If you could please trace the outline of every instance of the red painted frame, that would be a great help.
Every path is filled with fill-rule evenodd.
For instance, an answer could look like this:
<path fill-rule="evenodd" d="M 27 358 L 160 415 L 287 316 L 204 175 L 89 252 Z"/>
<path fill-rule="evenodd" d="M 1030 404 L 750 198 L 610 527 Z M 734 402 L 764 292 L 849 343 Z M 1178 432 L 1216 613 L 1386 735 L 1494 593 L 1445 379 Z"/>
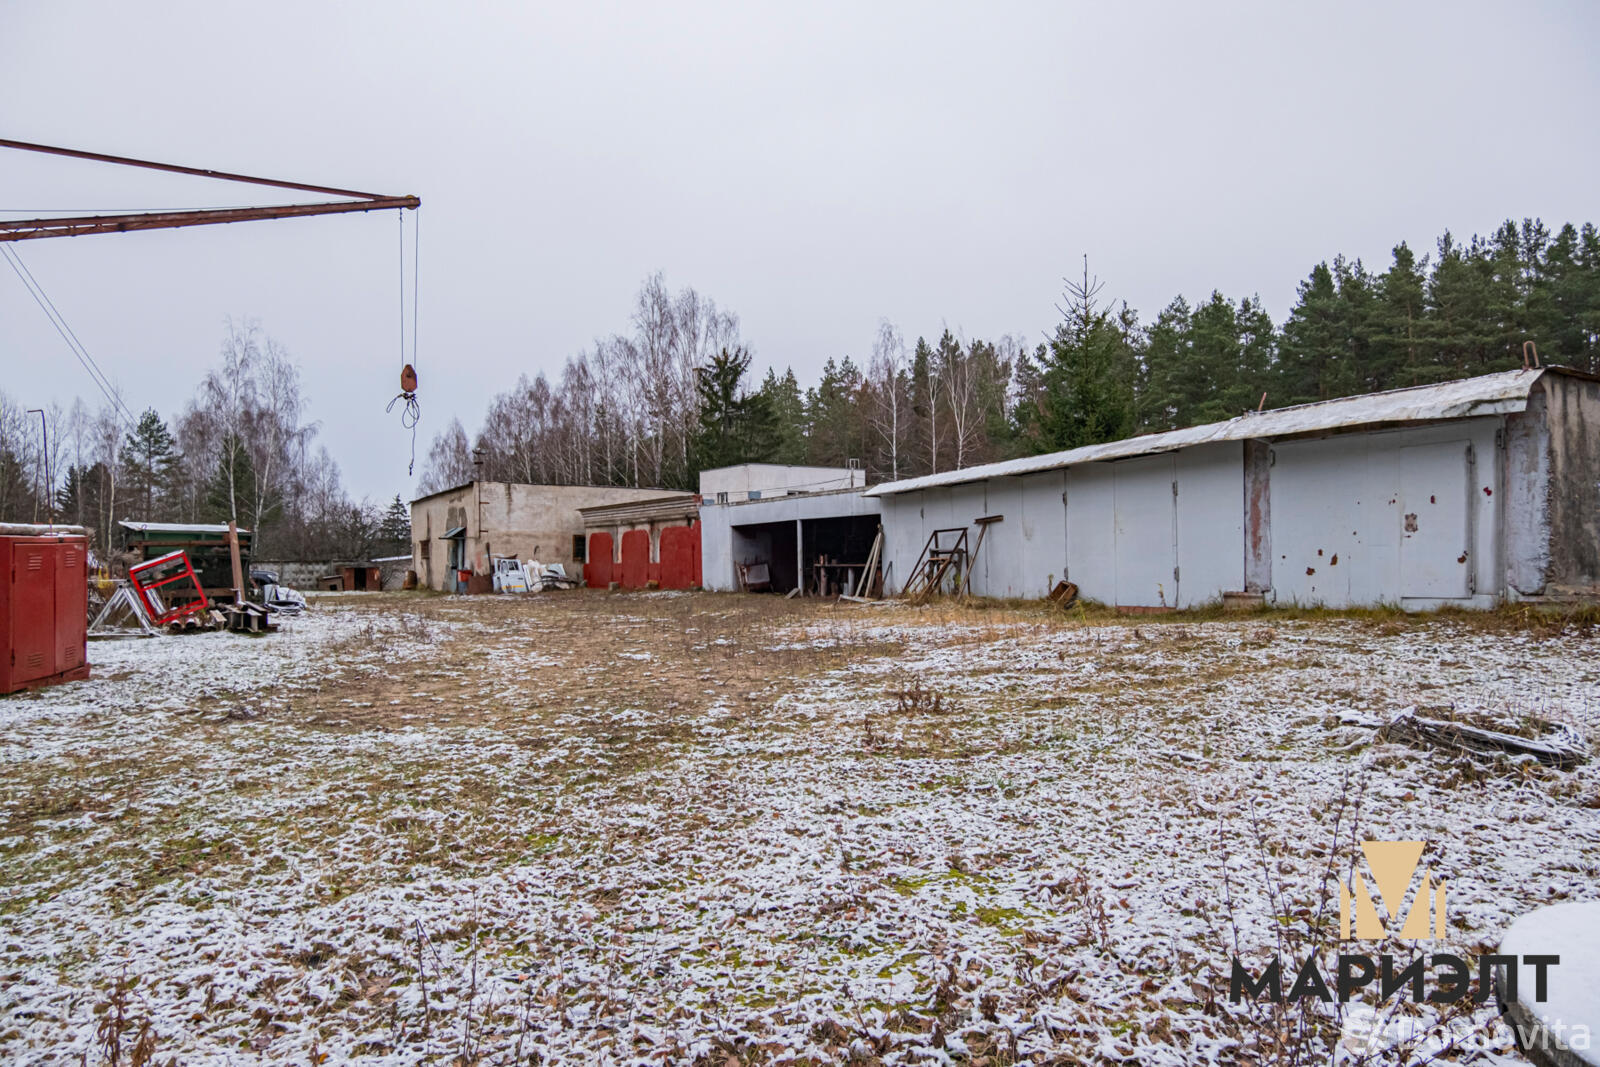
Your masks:
<path fill-rule="evenodd" d="M 164 625 L 207 609 L 209 604 L 185 551 L 179 550 L 129 568 L 130 583 L 152 621 L 157 625 Z M 148 593 L 165 586 L 186 580 L 192 585 L 196 599 L 159 613 Z M 148 583 L 141 580 L 144 574 L 176 560 L 182 561 L 182 568 L 170 576 Z"/>

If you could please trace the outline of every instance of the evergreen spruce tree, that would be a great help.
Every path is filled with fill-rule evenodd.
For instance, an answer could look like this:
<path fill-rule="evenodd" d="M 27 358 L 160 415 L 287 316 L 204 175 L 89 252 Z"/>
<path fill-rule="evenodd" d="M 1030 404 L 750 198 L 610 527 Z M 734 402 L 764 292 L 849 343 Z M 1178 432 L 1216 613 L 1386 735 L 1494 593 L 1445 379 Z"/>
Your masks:
<path fill-rule="evenodd" d="M 397 554 L 403 553 L 409 549 L 411 540 L 410 510 L 397 493 L 385 510 L 378 524 L 379 539 L 385 543 Z"/>
<path fill-rule="evenodd" d="M 249 528 L 248 520 L 259 511 L 263 528 L 281 516 L 282 502 L 274 497 L 262 500 L 258 509 L 258 495 L 261 490 L 248 449 L 236 435 L 227 434 L 219 451 L 218 465 L 206 489 L 203 506 L 207 521 L 216 522 L 238 521 L 242 527 Z M 258 535 L 254 543 L 259 548 L 261 539 Z"/>
<path fill-rule="evenodd" d="M 1437 379 L 1465 377 L 1475 373 L 1486 363 L 1485 354 L 1494 340 L 1485 321 L 1484 310 L 1488 303 L 1488 272 L 1481 266 L 1482 248 L 1475 238 L 1471 246 L 1461 246 L 1448 231 L 1438 241 L 1437 258 L 1427 286 L 1429 317 L 1428 341 Z"/>
<path fill-rule="evenodd" d="M 1269 314 L 1262 305 L 1258 295 L 1241 300 L 1235 316 L 1240 368 L 1229 403 L 1233 405 L 1230 416 L 1244 409 L 1255 409 L 1271 399 L 1262 397 L 1269 387 L 1277 359 L 1278 334 Z"/>
<path fill-rule="evenodd" d="M 806 420 L 809 432 L 807 463 L 823 466 L 844 467 L 849 459 L 860 459 L 865 453 L 866 438 L 861 399 L 863 375 L 848 356 L 839 361 L 830 358 L 825 364 L 818 385 L 806 393 Z"/>
<path fill-rule="evenodd" d="M 1378 388 L 1385 389 L 1423 384 L 1438 380 L 1437 370 L 1426 360 L 1428 325 L 1426 317 L 1427 256 L 1420 261 L 1404 241 L 1392 250 L 1393 261 L 1389 269 L 1377 279 L 1377 297 L 1373 315 L 1372 348 L 1371 361 Z"/>
<path fill-rule="evenodd" d="M 1328 396 L 1339 397 L 1371 392 L 1387 387 L 1373 367 L 1372 339 L 1376 329 L 1376 303 L 1375 281 L 1359 259 L 1351 262 L 1341 255 L 1335 257 L 1333 267 L 1338 293 L 1338 324 L 1341 336 L 1341 352 L 1326 368 Z"/>
<path fill-rule="evenodd" d="M 104 477 L 104 464 L 98 463 L 91 465 L 73 465 L 68 468 L 61 487 L 57 490 L 56 501 L 57 512 L 62 521 L 77 525 L 95 527 L 99 521 L 101 485 Z"/>
<path fill-rule="evenodd" d="M 1043 407 L 1043 366 L 1047 357 L 1047 347 L 1041 344 L 1031 353 L 1025 349 L 1019 350 L 1013 376 L 1015 402 L 1010 413 L 1012 452 L 1025 451 L 1029 442 L 1039 438 Z"/>
<path fill-rule="evenodd" d="M 769 455 L 771 463 L 798 464 L 805 462 L 806 444 L 806 432 L 804 398 L 792 368 L 788 368 L 781 378 L 770 368 L 758 392 L 773 418 L 773 446 Z"/>
<path fill-rule="evenodd" d="M 25 469 L 25 462 L 15 451 L 0 444 L 0 522 L 15 522 L 30 523 L 37 522 L 39 509 L 36 488 L 39 480 L 33 472 Z"/>
<path fill-rule="evenodd" d="M 1298 289 L 1296 302 L 1283 326 L 1275 389 L 1271 398 L 1275 408 L 1327 399 L 1335 395 L 1332 366 L 1342 355 L 1342 318 L 1338 292 L 1332 269 L 1324 262 L 1318 264 Z"/>
<path fill-rule="evenodd" d="M 1140 397 L 1140 429 L 1150 431 L 1168 430 L 1188 423 L 1191 413 L 1192 401 L 1189 378 L 1192 337 L 1191 308 L 1183 297 L 1179 296 L 1160 312 L 1147 330 L 1145 339 L 1146 381 Z"/>
<path fill-rule="evenodd" d="M 1060 450 L 1127 437 L 1136 430 L 1134 383 L 1138 374 L 1137 318 L 1125 304 L 1117 315 L 1097 301 L 1103 286 L 1097 279 L 1091 280 L 1085 263 L 1082 283 L 1066 281 L 1066 306 L 1058 308 L 1064 316 L 1051 340 L 1043 375 L 1043 401 L 1037 436 L 1031 444 L 1036 452 Z"/>
<path fill-rule="evenodd" d="M 1600 237 L 1591 223 L 1579 229 L 1569 223 L 1561 228 L 1546 248 L 1540 272 L 1540 285 L 1530 301 L 1528 329 L 1545 362 L 1562 364 L 1593 373 L 1600 372 Z"/>
<path fill-rule="evenodd" d="M 122 484 L 127 488 L 130 500 L 142 509 L 142 518 L 146 521 L 159 521 L 166 516 L 165 504 L 178 457 L 176 441 L 164 422 L 154 409 L 147 409 L 141 416 L 136 426 L 125 434 L 120 456 L 123 466 Z"/>
<path fill-rule="evenodd" d="M 940 451 L 939 401 L 933 350 L 924 338 L 919 337 L 914 347 L 909 378 L 912 420 L 909 426 L 907 456 L 904 466 L 912 477 L 935 473 L 940 469 L 939 461 Z"/>
<path fill-rule="evenodd" d="M 1575 346 L 1571 357 L 1574 366 L 1600 375 L 1600 232 L 1593 223 L 1586 223 L 1579 231 L 1576 275 L 1570 287 L 1565 289 L 1564 306 L 1576 324 L 1573 340 Z"/>
<path fill-rule="evenodd" d="M 696 370 L 700 407 L 693 451 L 696 470 L 700 470 L 768 460 L 777 448 L 777 421 L 770 398 L 762 391 L 748 392 L 742 382 L 752 359 L 744 348 L 732 350 L 723 347 L 705 367 Z"/>

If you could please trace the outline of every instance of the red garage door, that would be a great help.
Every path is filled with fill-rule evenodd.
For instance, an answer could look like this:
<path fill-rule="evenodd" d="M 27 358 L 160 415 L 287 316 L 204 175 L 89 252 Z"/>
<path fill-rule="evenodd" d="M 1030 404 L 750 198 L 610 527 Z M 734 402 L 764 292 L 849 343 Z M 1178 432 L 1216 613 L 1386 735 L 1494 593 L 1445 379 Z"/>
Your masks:
<path fill-rule="evenodd" d="M 633 589 L 644 589 L 648 580 L 650 565 L 650 536 L 648 531 L 640 530 L 624 531 L 621 546 L 621 573 L 620 580 L 623 587 Z"/>
<path fill-rule="evenodd" d="M 590 535 L 587 548 L 587 561 L 585 565 L 585 573 L 588 588 L 607 589 L 613 578 L 614 544 L 611 534 L 607 532 L 595 532 Z"/>
<path fill-rule="evenodd" d="M 660 536 L 660 551 L 661 587 L 665 589 L 689 589 L 698 584 L 696 562 L 699 537 L 698 527 L 675 526 L 662 529 Z"/>

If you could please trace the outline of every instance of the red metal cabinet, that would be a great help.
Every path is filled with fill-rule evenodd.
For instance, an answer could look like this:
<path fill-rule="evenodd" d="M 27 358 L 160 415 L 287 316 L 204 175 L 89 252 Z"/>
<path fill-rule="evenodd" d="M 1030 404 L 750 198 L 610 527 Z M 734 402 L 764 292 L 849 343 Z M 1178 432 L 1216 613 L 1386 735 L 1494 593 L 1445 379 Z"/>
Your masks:
<path fill-rule="evenodd" d="M 19 536 L 0 534 L 0 694 L 32 686 L 87 678 L 86 641 L 87 579 L 86 538 L 76 534 L 50 534 Z"/>

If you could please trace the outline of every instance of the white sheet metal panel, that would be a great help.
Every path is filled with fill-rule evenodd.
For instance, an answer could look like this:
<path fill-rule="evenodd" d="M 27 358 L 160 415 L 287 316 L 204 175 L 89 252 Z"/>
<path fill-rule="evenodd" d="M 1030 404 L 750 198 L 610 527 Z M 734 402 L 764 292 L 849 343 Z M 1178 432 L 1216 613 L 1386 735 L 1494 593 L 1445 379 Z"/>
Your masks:
<path fill-rule="evenodd" d="M 1091 464 L 1066 470 L 1065 507 L 1068 564 L 1066 577 L 1079 587 L 1080 596 L 1107 604 L 1116 603 L 1116 564 L 1114 516 L 1114 481 L 1112 464 Z"/>
<path fill-rule="evenodd" d="M 704 588 L 717 591 L 732 591 L 738 588 L 734 567 L 734 539 L 727 508 L 703 507 L 700 513 L 700 529 L 702 564 L 702 581 Z"/>
<path fill-rule="evenodd" d="M 1020 576 L 1013 596 L 1030 597 L 1044 596 L 1067 571 L 1066 509 L 1063 500 L 1064 472 L 1054 471 L 1017 479 L 1019 514 L 1015 517 L 1007 510 L 1005 524 L 1014 524 L 1011 534 L 1020 536 Z"/>
<path fill-rule="evenodd" d="M 903 588 L 919 558 L 928 538 L 934 530 L 964 525 L 955 517 L 951 488 L 938 488 L 897 498 L 885 498 L 883 517 L 886 536 L 886 593 L 897 593 Z M 982 491 L 980 486 L 970 488 L 978 507 L 982 506 Z"/>
<path fill-rule="evenodd" d="M 1403 512 L 1400 539 L 1401 594 L 1403 598 L 1462 598 L 1473 593 L 1473 573 L 1468 564 L 1472 554 L 1470 517 L 1468 503 L 1473 451 L 1469 442 L 1463 441 L 1416 445 L 1400 448 L 1400 506 Z"/>
<path fill-rule="evenodd" d="M 937 528 L 966 528 L 968 533 L 967 548 L 969 555 L 975 543 L 977 531 L 973 521 L 986 513 L 986 485 L 982 482 L 954 487 L 945 491 L 948 495 L 948 510 L 942 514 L 948 515 Z M 950 589 L 954 589 L 954 576 L 946 580 Z M 935 527 L 928 527 L 930 532 Z"/>
<path fill-rule="evenodd" d="M 882 498 L 882 520 L 885 538 L 883 553 L 884 586 L 886 595 L 897 595 L 903 587 L 906 576 L 915 562 L 924 542 L 922 511 L 922 493 Z"/>
<path fill-rule="evenodd" d="M 1175 606 L 1180 602 L 1176 569 L 1175 458 L 1169 454 L 1123 461 L 1113 466 L 1113 484 L 1115 575 L 1115 605 L 1120 606 Z"/>
<path fill-rule="evenodd" d="M 1286 442 L 1273 444 L 1270 490 L 1273 550 L 1272 588 L 1276 602 L 1343 607 L 1351 603 L 1351 575 L 1360 571 L 1374 588 L 1392 587 L 1391 561 L 1393 539 L 1381 536 L 1397 523 L 1391 492 L 1380 485 L 1369 492 L 1368 456 L 1371 447 L 1365 436 Z"/>
<path fill-rule="evenodd" d="M 1021 478 L 996 478 L 982 483 L 984 490 L 982 509 L 973 518 L 998 515 L 1003 517 L 1001 522 L 990 524 L 985 535 L 982 528 L 972 521 L 968 534 L 970 547 L 978 552 L 974 567 L 974 592 L 989 597 L 1016 597 L 1026 595 L 1025 589 L 1039 584 L 1040 579 L 1029 582 L 1024 553 L 1023 509 Z M 978 546 L 979 536 L 985 537 L 980 550 Z"/>
<path fill-rule="evenodd" d="M 1244 521 L 1244 443 L 1229 442 L 1184 450 L 1176 454 L 1177 528 L 1178 606 L 1187 608 L 1218 601 L 1224 592 L 1244 589 L 1245 538 Z"/>
<path fill-rule="evenodd" d="M 1420 609 L 1449 604 L 1492 607 L 1501 587 L 1499 567 L 1501 477 L 1498 462 L 1482 460 L 1497 455 L 1498 418 L 1484 418 L 1404 430 L 1354 434 L 1273 444 L 1270 488 L 1273 556 L 1272 590 L 1275 601 L 1335 607 L 1397 604 Z M 1437 539 L 1426 535 L 1404 548 L 1406 514 L 1417 514 L 1418 533 L 1438 531 Z M 1469 467 L 1465 456 L 1470 443 L 1475 460 Z"/>
<path fill-rule="evenodd" d="M 1066 523 L 1062 497 L 1064 472 L 1053 471 L 1027 478 L 999 478 L 963 487 L 882 498 L 890 590 L 903 588 L 903 576 L 916 561 L 933 529 L 967 527 L 969 551 L 978 550 L 971 586 L 974 594 L 993 597 L 1042 597 L 1067 570 Z M 979 550 L 977 517 L 1001 515 L 1002 521 L 990 525 Z"/>

